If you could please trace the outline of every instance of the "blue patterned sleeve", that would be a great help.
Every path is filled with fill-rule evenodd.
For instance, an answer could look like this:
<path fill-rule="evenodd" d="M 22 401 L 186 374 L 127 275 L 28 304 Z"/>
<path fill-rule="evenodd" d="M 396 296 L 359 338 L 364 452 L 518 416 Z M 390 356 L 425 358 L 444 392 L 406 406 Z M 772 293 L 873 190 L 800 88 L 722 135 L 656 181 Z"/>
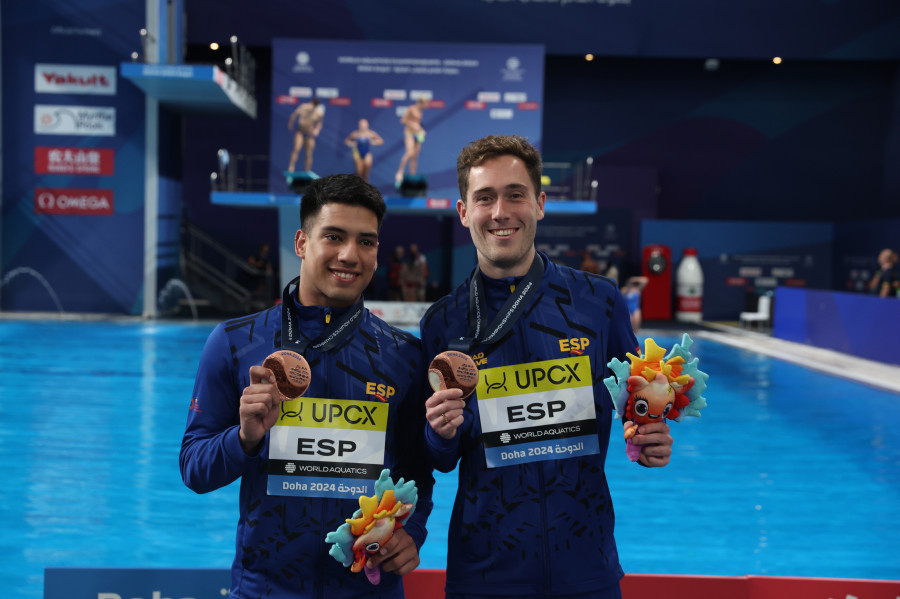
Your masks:
<path fill-rule="evenodd" d="M 265 447 L 255 456 L 248 456 L 241 447 L 239 439 L 239 407 L 242 388 L 231 364 L 228 342 L 223 326 L 219 324 L 210 335 L 202 351 L 189 408 L 186 427 L 179 456 L 180 468 L 184 483 L 197 493 L 206 493 L 230 484 L 239 478 L 252 464 L 256 464 L 266 454 Z"/>

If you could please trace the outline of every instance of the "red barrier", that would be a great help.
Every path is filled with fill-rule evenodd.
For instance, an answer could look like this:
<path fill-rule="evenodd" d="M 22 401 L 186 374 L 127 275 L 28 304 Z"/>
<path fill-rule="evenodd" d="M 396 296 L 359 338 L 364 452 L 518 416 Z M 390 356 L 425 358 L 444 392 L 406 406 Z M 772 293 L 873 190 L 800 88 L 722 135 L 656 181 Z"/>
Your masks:
<path fill-rule="evenodd" d="M 725 598 L 732 599 L 751 599 L 748 590 L 746 577 L 661 575 L 645 574 L 626 574 L 620 584 L 622 591 L 623 599 L 634 599 L 650 597 L 662 597 L 669 599 Z"/>
<path fill-rule="evenodd" d="M 416 569 L 412 573 L 408 574 L 403 577 L 405 595 L 407 599 L 428 599 L 444 596 L 445 574 L 445 570 L 433 569 Z"/>
<path fill-rule="evenodd" d="M 900 596 L 900 581 L 851 579 L 807 578 L 781 577 L 747 576 L 751 599 L 896 599 Z"/>
<path fill-rule="evenodd" d="M 726 597 L 730 599 L 900 599 L 900 581 L 884 580 L 807 578 L 752 576 L 698 576 L 678 575 L 626 574 L 621 584 L 623 599 L 638 599 L 644 597 L 664 597 L 668 599 L 696 599 L 700 597 Z M 431 599 L 444 596 L 445 570 L 419 569 L 404 577 L 404 589 L 408 599 Z"/>

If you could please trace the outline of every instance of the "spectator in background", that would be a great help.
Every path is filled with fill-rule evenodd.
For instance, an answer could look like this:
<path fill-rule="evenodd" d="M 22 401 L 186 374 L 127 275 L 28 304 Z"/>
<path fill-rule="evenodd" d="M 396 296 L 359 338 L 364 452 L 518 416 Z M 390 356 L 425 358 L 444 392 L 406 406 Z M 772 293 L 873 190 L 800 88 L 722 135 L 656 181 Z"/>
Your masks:
<path fill-rule="evenodd" d="M 248 264 L 258 271 L 250 276 L 250 283 L 248 286 L 255 297 L 262 299 L 269 299 L 270 291 L 270 283 L 272 279 L 273 271 L 273 267 L 270 258 L 270 248 L 269 244 L 264 243 L 259 246 L 257 253 L 251 256 L 247 260 Z"/>
<path fill-rule="evenodd" d="M 878 257 L 879 269 L 869 283 L 869 291 L 882 297 L 900 297 L 900 273 L 898 273 L 898 253 L 887 247 L 881 251 Z"/>
<path fill-rule="evenodd" d="M 607 278 L 610 278 L 618 286 L 619 272 L 618 268 L 615 263 L 610 263 L 609 267 L 606 270 L 604 274 Z"/>
<path fill-rule="evenodd" d="M 403 290 L 403 281 L 404 259 L 405 251 L 403 246 L 396 246 L 389 260 L 388 275 L 388 301 L 401 301 L 404 299 Z"/>
<path fill-rule="evenodd" d="M 643 276 L 633 276 L 628 279 L 622 290 L 630 316 L 632 327 L 636 334 L 642 323 L 641 300 L 642 291 L 648 282 L 648 278 Z"/>
<path fill-rule="evenodd" d="M 607 268 L 605 260 L 602 264 L 594 259 L 589 249 L 584 249 L 582 256 L 582 262 L 579 269 L 585 272 L 602 275 L 611 279 L 618 285 L 619 272 L 617 266 L 613 263 Z"/>
<path fill-rule="evenodd" d="M 592 256 L 590 250 L 585 249 L 582 254 L 582 261 L 579 269 L 588 273 L 601 275 L 604 274 L 599 264 Z"/>
<path fill-rule="evenodd" d="M 427 258 L 420 251 L 416 243 L 412 243 L 409 248 L 410 255 L 404 267 L 401 278 L 403 282 L 403 300 L 413 302 L 424 301 L 428 274 Z"/>

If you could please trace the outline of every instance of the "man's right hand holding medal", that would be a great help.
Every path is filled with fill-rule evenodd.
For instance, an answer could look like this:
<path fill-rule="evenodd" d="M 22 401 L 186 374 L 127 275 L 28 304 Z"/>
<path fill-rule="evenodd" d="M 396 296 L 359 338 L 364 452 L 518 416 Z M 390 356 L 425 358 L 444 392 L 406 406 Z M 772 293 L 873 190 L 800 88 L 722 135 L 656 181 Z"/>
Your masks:
<path fill-rule="evenodd" d="M 472 395 L 478 382 L 478 368 L 468 355 L 457 351 L 446 351 L 437 355 L 430 365 L 428 375 L 430 385 L 435 392 L 426 402 L 426 418 L 434 431 L 444 438 L 451 439 L 456 435 L 457 430 L 464 422 L 463 412 L 466 405 L 466 399 Z"/>
<path fill-rule="evenodd" d="M 244 389 L 241 397 L 239 410 L 240 424 L 239 438 L 244 452 L 249 455 L 254 455 L 258 453 L 260 443 L 268 432 L 275 424 L 279 416 L 279 407 L 282 401 L 282 397 L 276 385 L 275 376 L 271 370 L 261 365 L 254 365 L 249 368 L 250 385 Z"/>

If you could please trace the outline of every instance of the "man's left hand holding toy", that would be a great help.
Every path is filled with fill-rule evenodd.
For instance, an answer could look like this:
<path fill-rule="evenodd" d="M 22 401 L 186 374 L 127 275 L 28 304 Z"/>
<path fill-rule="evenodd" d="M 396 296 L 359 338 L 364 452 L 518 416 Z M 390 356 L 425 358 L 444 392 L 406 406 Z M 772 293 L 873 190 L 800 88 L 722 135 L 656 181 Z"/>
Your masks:
<path fill-rule="evenodd" d="M 646 467 L 663 467 L 668 465 L 672 452 L 673 438 L 670 433 L 670 427 L 664 422 L 641 424 L 631 439 L 633 444 L 642 448 L 638 461 Z M 623 422 L 626 431 L 635 424 L 630 421 Z"/>
<path fill-rule="evenodd" d="M 419 565 L 420 561 L 418 550 L 411 536 L 403 528 L 399 528 L 394 531 L 392 538 L 380 548 L 377 554 L 370 556 L 366 564 L 367 568 L 381 567 L 382 571 L 391 572 L 401 576 L 410 573 Z"/>

